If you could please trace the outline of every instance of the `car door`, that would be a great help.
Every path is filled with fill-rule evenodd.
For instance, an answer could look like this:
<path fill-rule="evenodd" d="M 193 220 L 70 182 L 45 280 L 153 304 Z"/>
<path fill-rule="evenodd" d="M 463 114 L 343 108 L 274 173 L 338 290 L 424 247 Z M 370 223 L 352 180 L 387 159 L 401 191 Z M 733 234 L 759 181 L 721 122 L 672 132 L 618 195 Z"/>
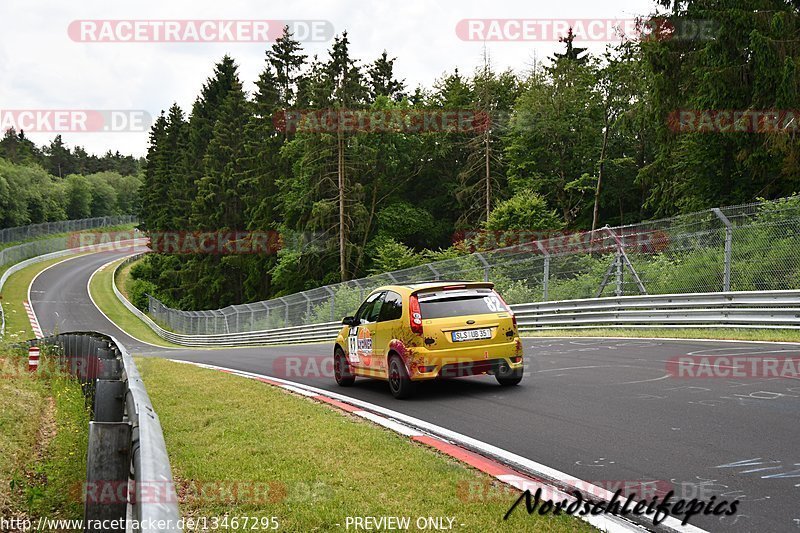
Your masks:
<path fill-rule="evenodd" d="M 395 338 L 400 337 L 402 327 L 403 297 L 395 291 L 387 291 L 384 296 L 378 317 L 376 332 L 373 344 L 377 361 L 373 366 L 385 376 L 387 367 L 387 363 L 386 359 L 389 343 Z"/>
<path fill-rule="evenodd" d="M 377 330 L 377 321 L 386 291 L 371 294 L 364 302 L 355 316 L 357 320 L 357 325 L 350 328 L 348 339 L 348 358 L 356 373 L 367 376 L 379 376 L 381 372 L 377 371 L 376 359 L 374 352 L 374 336 Z"/>

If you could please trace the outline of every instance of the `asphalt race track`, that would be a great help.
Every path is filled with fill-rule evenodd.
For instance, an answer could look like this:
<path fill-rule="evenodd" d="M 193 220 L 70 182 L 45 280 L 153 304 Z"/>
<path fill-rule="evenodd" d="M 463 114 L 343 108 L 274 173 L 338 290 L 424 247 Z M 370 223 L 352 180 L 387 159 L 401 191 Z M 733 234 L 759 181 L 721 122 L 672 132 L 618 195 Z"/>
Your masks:
<path fill-rule="evenodd" d="M 93 330 L 113 334 L 134 354 L 196 361 L 282 377 L 343 393 L 423 419 L 481 440 L 614 491 L 615 482 L 652 481 L 675 490 L 677 497 L 727 500 L 740 499 L 739 513 L 732 517 L 696 516 L 690 523 L 711 531 L 798 531 L 800 527 L 800 380 L 777 378 L 674 378 L 666 372 L 667 359 L 689 354 L 775 354 L 796 357 L 799 345 L 633 339 L 625 340 L 551 338 L 525 339 L 526 377 L 520 386 L 502 390 L 491 377 L 452 380 L 422 386 L 412 400 L 394 401 L 384 383 L 360 378 L 350 389 L 336 387 L 326 362 L 333 349 L 327 344 L 209 350 L 166 350 L 137 342 L 121 332 L 94 307 L 86 292 L 89 275 L 102 265 L 125 254 L 107 252 L 75 258 L 44 271 L 35 281 L 30 296 L 45 335 L 53 331 Z"/>

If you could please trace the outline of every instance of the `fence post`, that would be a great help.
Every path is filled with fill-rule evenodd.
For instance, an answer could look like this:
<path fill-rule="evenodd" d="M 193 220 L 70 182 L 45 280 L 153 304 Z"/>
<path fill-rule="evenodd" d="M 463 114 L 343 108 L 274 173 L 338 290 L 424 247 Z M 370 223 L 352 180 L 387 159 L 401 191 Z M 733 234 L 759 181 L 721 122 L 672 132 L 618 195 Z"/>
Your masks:
<path fill-rule="evenodd" d="M 329 292 L 330 296 L 330 318 L 331 322 L 336 321 L 335 314 L 335 293 L 330 287 L 326 286 L 324 288 Z"/>
<path fill-rule="evenodd" d="M 288 327 L 289 325 L 289 304 L 285 301 L 284 297 L 279 297 L 281 298 L 277 298 L 284 304 L 284 321 L 285 319 L 284 327 Z"/>
<path fill-rule="evenodd" d="M 712 210 L 715 214 L 725 226 L 724 262 L 723 288 L 723 292 L 730 292 L 731 276 L 732 237 L 732 225 L 729 219 L 722 212 L 719 208 L 713 208 Z"/>
<path fill-rule="evenodd" d="M 475 254 L 482 263 L 483 263 L 484 267 L 484 281 L 488 282 L 489 280 L 489 273 L 490 265 L 483 256 L 483 255 L 478 252 L 475 252 Z"/>
<path fill-rule="evenodd" d="M 537 246 L 544 256 L 543 279 L 543 301 L 548 301 L 549 297 L 549 288 L 550 266 L 550 254 L 539 240 L 535 241 Z"/>
<path fill-rule="evenodd" d="M 430 270 L 434 273 L 435 279 L 437 281 L 439 281 L 440 277 L 440 275 L 438 271 L 433 267 L 431 263 L 428 263 L 427 265 Z"/>

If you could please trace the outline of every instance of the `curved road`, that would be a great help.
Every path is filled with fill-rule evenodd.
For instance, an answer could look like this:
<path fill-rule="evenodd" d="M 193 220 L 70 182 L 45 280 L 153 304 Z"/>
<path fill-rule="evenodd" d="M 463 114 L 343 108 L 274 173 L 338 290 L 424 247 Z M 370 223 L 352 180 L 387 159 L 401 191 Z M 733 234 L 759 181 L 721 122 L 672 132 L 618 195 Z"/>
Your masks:
<path fill-rule="evenodd" d="M 678 497 L 741 501 L 738 514 L 732 517 L 695 516 L 690 523 L 711 531 L 798 531 L 800 527 L 800 380 L 774 378 L 706 379 L 671 378 L 665 369 L 668 358 L 690 354 L 728 355 L 765 354 L 797 357 L 800 346 L 786 344 L 683 341 L 640 339 L 537 338 L 525 339 L 526 378 L 519 387 L 501 389 L 491 377 L 467 378 L 423 386 L 411 401 L 393 401 L 384 383 L 360 378 L 352 389 L 337 388 L 325 366 L 333 349 L 328 344 L 206 350 L 156 348 L 129 338 L 98 312 L 87 295 L 87 280 L 94 270 L 125 253 L 104 252 L 72 259 L 42 272 L 31 288 L 31 300 L 44 332 L 90 329 L 113 334 L 135 354 L 201 362 L 286 378 L 343 393 L 420 418 L 489 443 L 614 491 L 619 484 L 656 480 L 659 489 L 672 488 Z"/>

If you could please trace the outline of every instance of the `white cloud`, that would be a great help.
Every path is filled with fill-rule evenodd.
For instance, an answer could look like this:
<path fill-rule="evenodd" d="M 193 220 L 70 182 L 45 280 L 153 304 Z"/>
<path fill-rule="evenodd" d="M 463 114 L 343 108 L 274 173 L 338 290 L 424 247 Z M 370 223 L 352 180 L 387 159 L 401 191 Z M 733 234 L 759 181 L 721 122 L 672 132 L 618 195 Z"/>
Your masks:
<path fill-rule="evenodd" d="M 67 3 L 54 0 L 4 0 L 0 5 L 0 109 L 143 109 L 155 116 L 176 100 L 187 112 L 214 64 L 226 52 L 235 58 L 250 91 L 264 63 L 264 44 L 225 43 L 203 44 L 143 43 L 81 43 L 70 40 L 66 30 L 72 20 L 95 19 L 321 19 L 331 21 L 337 33 L 348 30 L 354 54 L 368 64 L 385 49 L 397 59 L 396 72 L 411 87 L 430 84 L 444 72 L 456 68 L 469 73 L 480 61 L 483 43 L 461 41 L 455 34 L 457 21 L 467 18 L 526 18 L 549 19 L 628 18 L 650 12 L 654 3 L 647 0 L 613 0 L 603 3 L 579 0 L 568 3 L 512 0 L 404 0 L 400 3 L 376 0 L 334 0 L 327 2 L 308 0 L 273 0 L 269 2 L 238 0 L 142 0 L 135 2 L 113 2 L 94 0 Z M 564 46 L 553 42 L 495 42 L 487 46 L 498 69 L 526 70 L 534 56 L 543 59 Z M 147 143 L 147 133 L 67 133 L 62 136 L 69 145 L 83 144 L 91 152 L 102 153 L 109 149 L 143 156 Z M 330 43 L 307 43 L 306 54 L 324 57 Z M 54 134 L 38 133 L 30 135 L 39 145 L 48 141 Z M 596 42 L 589 45 L 591 51 L 600 52 L 605 45 Z"/>

